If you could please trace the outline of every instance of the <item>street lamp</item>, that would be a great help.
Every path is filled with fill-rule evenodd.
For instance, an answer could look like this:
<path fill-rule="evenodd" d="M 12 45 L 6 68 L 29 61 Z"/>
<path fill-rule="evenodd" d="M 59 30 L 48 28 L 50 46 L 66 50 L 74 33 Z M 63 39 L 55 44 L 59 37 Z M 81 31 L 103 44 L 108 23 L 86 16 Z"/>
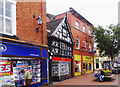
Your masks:
<path fill-rule="evenodd" d="M 40 28 L 42 24 L 43 20 L 39 14 L 38 18 L 36 18 L 37 22 L 39 26 L 40 27 L 36 28 L 36 33 L 38 33 L 38 31 Z M 35 18 L 35 15 L 33 15 L 33 18 Z"/>

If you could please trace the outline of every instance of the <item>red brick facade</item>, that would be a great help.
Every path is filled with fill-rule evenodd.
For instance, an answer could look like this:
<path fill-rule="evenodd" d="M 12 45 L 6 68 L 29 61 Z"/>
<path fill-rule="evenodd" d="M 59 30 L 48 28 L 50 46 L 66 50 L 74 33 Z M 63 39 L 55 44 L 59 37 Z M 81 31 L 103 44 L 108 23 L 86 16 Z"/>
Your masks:
<path fill-rule="evenodd" d="M 26 41 L 28 42 L 37 44 L 43 46 L 47 46 L 47 34 L 46 19 L 46 4 L 45 0 L 43 1 L 45 2 L 17 2 L 16 11 L 16 17 L 17 35 L 15 36 L 18 36 L 20 40 Z M 37 34 L 36 32 L 36 28 L 40 27 L 39 26 L 37 22 L 36 18 L 38 18 L 39 14 L 43 20 L 42 26 L 41 27 L 38 32 Z M 35 15 L 35 18 L 33 18 L 33 15 Z"/>
<path fill-rule="evenodd" d="M 88 31 L 90 28 L 92 34 L 92 32 L 91 25 L 87 23 L 83 20 L 81 20 L 76 17 L 69 12 L 67 12 L 67 16 L 70 27 L 73 37 L 75 44 L 73 52 L 73 58 L 75 54 L 76 55 L 81 55 L 81 72 L 83 68 L 83 56 L 87 56 L 94 57 L 94 54 L 93 53 L 94 41 L 93 37 L 88 35 L 89 32 Z M 89 52 L 89 44 L 87 44 L 86 47 L 87 51 L 83 51 L 82 45 L 83 47 L 83 43 L 84 39 L 86 41 L 87 40 L 88 43 L 91 43 L 92 47 L 92 52 Z M 65 17 L 66 15 L 66 13 L 65 13 L 55 16 L 55 19 L 59 19 Z M 79 47 L 80 45 L 80 49 L 76 49 L 76 38 L 79 38 L 80 42 Z M 75 28 L 75 21 L 79 22 L 79 30 Z M 75 70 L 74 57 L 73 60 L 73 73 L 75 76 Z M 86 28 L 86 33 L 83 32 L 83 26 L 87 27 Z M 94 58 L 93 59 L 93 67 L 92 65 L 93 68 L 93 72 L 94 70 Z M 85 38 L 87 37 L 88 39 Z"/>

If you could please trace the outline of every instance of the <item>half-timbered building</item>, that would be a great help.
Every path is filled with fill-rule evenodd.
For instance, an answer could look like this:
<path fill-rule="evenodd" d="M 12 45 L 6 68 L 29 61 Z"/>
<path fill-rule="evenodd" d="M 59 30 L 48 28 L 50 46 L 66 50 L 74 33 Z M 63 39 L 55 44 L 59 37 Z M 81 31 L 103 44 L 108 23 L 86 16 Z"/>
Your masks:
<path fill-rule="evenodd" d="M 73 63 L 72 65 L 73 57 L 73 48 L 74 44 L 72 34 L 70 30 L 69 23 L 68 25 L 67 17 L 63 18 L 57 20 L 54 20 L 50 22 L 47 23 L 47 28 L 48 38 L 49 54 L 49 73 L 50 71 L 49 76 L 50 82 L 54 81 L 58 81 L 66 79 L 72 77 L 72 67 Z"/>

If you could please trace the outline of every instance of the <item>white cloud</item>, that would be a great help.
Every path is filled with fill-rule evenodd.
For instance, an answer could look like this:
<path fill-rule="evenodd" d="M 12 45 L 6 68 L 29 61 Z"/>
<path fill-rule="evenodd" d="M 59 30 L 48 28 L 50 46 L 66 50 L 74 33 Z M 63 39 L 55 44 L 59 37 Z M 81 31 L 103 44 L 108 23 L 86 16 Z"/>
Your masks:
<path fill-rule="evenodd" d="M 66 11 L 67 10 L 69 10 L 69 7 L 73 7 L 73 9 L 74 9 L 89 21 L 94 25 L 96 26 L 100 25 L 105 26 L 112 24 L 117 24 L 118 22 L 118 1 L 120 1 L 120 0 L 46 0 L 47 12 L 52 14 L 57 15 L 62 13 Z"/>

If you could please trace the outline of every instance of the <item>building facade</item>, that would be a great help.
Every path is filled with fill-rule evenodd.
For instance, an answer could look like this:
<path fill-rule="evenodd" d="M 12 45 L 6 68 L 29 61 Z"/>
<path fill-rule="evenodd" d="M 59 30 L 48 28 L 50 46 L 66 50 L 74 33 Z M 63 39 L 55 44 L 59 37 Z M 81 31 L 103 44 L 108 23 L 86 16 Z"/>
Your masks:
<path fill-rule="evenodd" d="M 84 69 L 85 73 L 89 73 L 94 71 L 94 55 L 93 51 L 94 45 L 94 40 L 92 36 L 92 29 L 91 29 L 93 25 L 82 16 L 76 11 L 72 8 L 69 8 L 71 9 L 67 12 L 67 16 L 68 22 L 70 26 L 71 31 L 73 36 L 73 41 L 74 39 L 75 45 L 73 51 L 73 74 L 74 76 L 81 75 L 81 74 Z M 56 16 L 52 16 L 52 18 L 49 17 L 51 16 L 49 16 L 47 21 L 50 21 L 54 19 L 55 20 L 62 18 L 66 16 L 66 13 L 61 14 Z"/>
<path fill-rule="evenodd" d="M 106 65 L 105 62 L 110 61 L 112 60 L 107 56 L 104 55 L 104 52 L 100 53 L 100 50 L 97 46 L 98 43 L 95 42 L 94 45 L 94 53 L 95 51 L 94 58 L 94 69 L 96 70 L 105 69 Z"/>
<path fill-rule="evenodd" d="M 16 2 L 16 0 L 1 0 L 0 3 L 0 10 L 1 8 L 0 17 L 0 42 L 0 85 L 11 85 L 24 86 L 25 84 L 24 74 L 26 69 L 28 68 L 30 70 L 32 77 L 32 81 L 31 86 L 33 87 L 37 87 L 35 86 L 46 84 L 48 83 L 47 70 L 47 60 L 48 56 L 47 53 L 48 49 L 47 42 L 47 37 L 46 18 L 46 2 L 42 2 L 42 0 L 39 2 Z M 43 20 L 41 24 L 38 24 L 39 20 Z"/>
<path fill-rule="evenodd" d="M 59 81 L 67 79 L 73 76 L 72 68 L 73 62 L 73 46 L 74 46 L 72 34 L 67 20 L 67 17 L 63 18 L 51 21 L 47 23 L 48 37 L 49 54 L 49 73 L 50 71 L 49 75 L 50 83 L 52 83 L 54 81 Z"/>

